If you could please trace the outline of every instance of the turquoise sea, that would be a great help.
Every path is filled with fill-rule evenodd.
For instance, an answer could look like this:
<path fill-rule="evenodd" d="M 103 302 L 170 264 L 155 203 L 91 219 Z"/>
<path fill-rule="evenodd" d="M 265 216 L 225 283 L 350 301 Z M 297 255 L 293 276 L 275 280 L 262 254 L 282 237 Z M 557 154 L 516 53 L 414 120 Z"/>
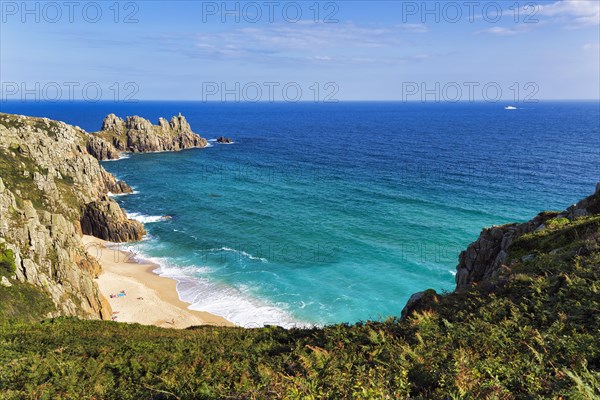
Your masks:
<path fill-rule="evenodd" d="M 484 226 L 526 220 L 545 209 L 562 209 L 591 193 L 600 177 L 600 108 L 598 102 L 545 102 L 517 106 L 518 110 L 505 110 L 502 103 L 361 103 L 315 104 L 311 103 L 237 104 L 188 102 L 90 103 L 32 103 L 10 102 L 1 104 L 2 111 L 60 119 L 93 132 L 99 129 L 105 114 L 140 115 L 156 123 L 159 116 L 185 115 L 195 131 L 210 140 L 222 135 L 234 138 L 235 143 L 179 152 L 144 154 L 104 163 L 106 169 L 133 186 L 136 193 L 116 198 L 132 217 L 145 222 L 149 234 L 143 242 L 128 245 L 142 257 L 161 264 L 159 273 L 177 279 L 181 298 L 193 304 L 192 308 L 213 312 L 243 326 L 269 324 L 322 324 L 384 318 L 398 315 L 411 294 L 422 289 L 453 290 L 458 253 L 474 240 Z"/>

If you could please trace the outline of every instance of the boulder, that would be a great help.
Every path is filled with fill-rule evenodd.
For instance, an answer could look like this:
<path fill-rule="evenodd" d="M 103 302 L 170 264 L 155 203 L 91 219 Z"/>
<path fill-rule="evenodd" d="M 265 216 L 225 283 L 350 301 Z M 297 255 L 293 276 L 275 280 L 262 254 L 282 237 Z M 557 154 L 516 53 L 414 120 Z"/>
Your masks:
<path fill-rule="evenodd" d="M 415 293 L 410 297 L 407 303 L 401 312 L 401 318 L 405 318 L 409 316 L 416 310 L 420 309 L 424 304 L 429 304 L 433 301 L 437 301 L 438 295 L 434 289 L 427 289 L 427 290 Z"/>
<path fill-rule="evenodd" d="M 115 194 L 128 194 L 133 192 L 132 188 L 127 185 L 127 183 L 123 181 L 120 180 L 113 183 L 111 183 L 107 184 L 107 187 L 110 193 Z"/>

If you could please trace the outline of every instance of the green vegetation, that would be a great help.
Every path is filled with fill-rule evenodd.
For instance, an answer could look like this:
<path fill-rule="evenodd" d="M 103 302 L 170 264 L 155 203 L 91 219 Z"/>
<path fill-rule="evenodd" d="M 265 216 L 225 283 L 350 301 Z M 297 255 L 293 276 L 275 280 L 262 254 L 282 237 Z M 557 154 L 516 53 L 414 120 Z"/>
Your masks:
<path fill-rule="evenodd" d="M 127 129 L 124 128 L 122 131 L 118 132 L 112 130 L 95 132 L 91 134 L 96 136 L 115 146 L 119 150 L 126 150 L 127 144 L 128 142 Z"/>
<path fill-rule="evenodd" d="M 429 290 L 407 318 L 349 325 L 341 324 L 323 328 L 285 330 L 275 327 L 256 329 L 201 327 L 180 331 L 108 322 L 58 318 L 35 323 L 15 322 L 0 324 L 0 398 L 118 399 L 403 399 L 509 399 L 542 398 L 596 399 L 600 397 L 600 216 L 593 216 L 520 237 L 510 249 L 508 270 L 495 281 L 483 283 L 464 292 L 441 295 Z"/>
<path fill-rule="evenodd" d="M 6 114 L 0 113 L 0 124 L 7 128 L 14 129 L 18 129 L 23 128 L 29 126 L 40 130 L 47 131 L 47 134 L 51 137 L 56 137 L 56 130 L 61 128 L 61 124 L 57 121 L 50 120 L 46 120 L 42 118 L 30 117 L 22 118 L 16 115 L 10 114 Z"/>
<path fill-rule="evenodd" d="M 0 112 L 0 125 L 2 125 L 7 128 L 21 128 L 26 126 L 26 121 L 27 120 L 18 118 L 12 115 L 6 114 L 1 114 Z"/>
<path fill-rule="evenodd" d="M 8 287 L 0 286 L 0 327 L 5 324 L 10 323 L 32 323 L 37 322 L 48 315 L 49 311 L 54 311 L 55 307 L 47 294 L 40 289 L 30 284 L 18 282 L 12 279 L 16 271 L 15 258 L 13 251 L 7 248 L 4 243 L 0 243 L 0 277 L 8 277 L 12 286 Z"/>
<path fill-rule="evenodd" d="M 563 218 L 554 218 L 547 221 L 546 224 L 547 228 L 552 229 L 562 228 L 570 223 L 570 220 L 566 218 L 562 217 Z"/>
<path fill-rule="evenodd" d="M 40 172 L 34 161 L 22 154 L 18 148 L 13 151 L 8 151 L 0 148 L 0 175 L 5 185 L 14 191 L 19 190 L 24 197 L 17 196 L 18 207 L 22 208 L 22 199 L 30 200 L 36 209 L 45 209 L 47 208 L 43 193 L 35 184 L 33 177 L 35 172 Z"/>
<path fill-rule="evenodd" d="M 72 177 L 63 175 L 62 179 L 55 179 L 55 183 L 59 191 L 61 202 L 51 201 L 47 193 L 39 189 L 34 180 L 34 175 L 36 172 L 46 176 L 48 175 L 48 169 L 39 166 L 30 158 L 20 152 L 20 148 L 17 147 L 11 151 L 0 148 L 0 175 L 6 187 L 10 188 L 13 193 L 19 190 L 21 195 L 16 196 L 17 205 L 21 210 L 23 207 L 23 200 L 30 200 L 36 210 L 45 210 L 55 213 L 59 213 L 70 219 L 75 220 L 79 220 L 79 202 L 75 193 L 77 189 L 74 185 L 74 181 Z"/>
<path fill-rule="evenodd" d="M 549 253 L 554 252 L 554 261 L 564 261 L 579 253 L 580 249 L 586 248 L 597 239 L 598 233 L 600 230 L 600 215 L 590 217 L 577 219 L 567 224 L 563 224 L 562 227 L 550 228 L 528 234 L 523 235 L 511 245 L 510 249 L 512 258 L 519 258 L 526 254 Z"/>
<path fill-rule="evenodd" d="M 15 262 L 15 258 L 14 254 L 12 250 L 6 248 L 5 244 L 0 243 L 0 276 L 11 276 L 15 273 L 16 269 Z"/>
<path fill-rule="evenodd" d="M 8 287 L 0 286 L 0 331 L 4 331 L 4 327 L 8 325 L 17 327 L 20 324 L 27 324 L 36 323 L 47 316 L 49 312 L 55 311 L 55 307 L 48 295 L 40 289 L 30 284 L 11 280 L 12 286 Z M 2 397 L 2 386 L 3 376 L 0 372 L 0 400 Z M 5 345 L 0 342 L 0 353 Z"/>

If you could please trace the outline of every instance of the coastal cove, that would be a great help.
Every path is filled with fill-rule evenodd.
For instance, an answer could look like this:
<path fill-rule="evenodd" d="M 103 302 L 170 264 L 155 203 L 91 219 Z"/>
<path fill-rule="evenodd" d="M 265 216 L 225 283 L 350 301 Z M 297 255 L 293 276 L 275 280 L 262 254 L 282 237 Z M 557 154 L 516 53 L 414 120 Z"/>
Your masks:
<path fill-rule="evenodd" d="M 370 1 L 242 2 L 170 1 L 42 2 L 0 1 L 0 400 L 519 400 L 523 399 L 600 400 L 600 0 L 542 0 L 538 2 Z"/>
<path fill-rule="evenodd" d="M 223 104 L 143 102 L 137 105 L 100 103 L 89 107 L 86 115 L 77 112 L 81 104 L 29 105 L 30 113 L 49 115 L 96 132 L 104 115 L 115 112 L 118 116 L 139 115 L 155 123 L 160 116 L 184 114 L 195 132 L 208 140 L 212 147 L 173 153 L 133 154 L 124 160 L 103 162 L 105 168 L 134 188 L 134 194 L 115 198 L 130 216 L 144 222 L 148 235 L 143 242 L 127 245 L 143 258 L 161 265 L 160 274 L 176 278 L 180 297 L 195 309 L 210 312 L 242 326 L 316 324 L 385 318 L 399 313 L 412 293 L 429 288 L 452 290 L 459 252 L 477 237 L 482 227 L 529 219 L 542 209 L 561 209 L 589 193 L 590 184 L 598 174 L 598 137 L 592 126 L 599 113 L 593 103 L 542 103 L 526 109 L 509 112 L 497 104 L 465 104 L 451 105 L 380 103 L 227 105 Z M 221 136 L 233 137 L 235 144 L 221 146 L 213 140 Z M 586 127 L 570 133 L 569 126 Z"/>
<path fill-rule="evenodd" d="M 600 257 L 600 181 L 593 194 L 560 211 L 542 211 L 528 221 L 484 228 L 476 239 L 460 253 L 456 276 L 457 290 L 445 293 L 430 289 L 412 294 L 400 314 L 383 320 L 298 327 L 301 323 L 287 302 L 271 306 L 267 295 L 253 296 L 213 273 L 215 264 L 231 253 L 249 264 L 230 266 L 230 272 L 240 269 L 255 275 L 251 262 L 265 271 L 277 260 L 275 251 L 266 254 L 229 247 L 207 247 L 205 257 L 186 264 L 176 257 L 186 246 L 162 248 L 165 253 L 149 262 L 146 255 L 164 245 L 158 227 L 187 228 L 189 221 L 202 224 L 197 235 L 210 227 L 202 210 L 212 202 L 182 204 L 182 189 L 188 181 L 180 174 L 196 160 L 208 160 L 212 150 L 237 149 L 242 141 L 225 146 L 193 146 L 200 141 L 181 123 L 153 125 L 139 118 L 128 118 L 126 132 L 116 131 L 105 138 L 53 120 L 0 113 L 0 348 L 0 391 L 12 398 L 34 393 L 65 398 L 155 398 L 157 393 L 167 393 L 169 398 L 245 398 L 247 392 L 260 399 L 294 393 L 296 398 L 350 398 L 427 398 L 446 398 L 448 393 L 473 393 L 474 398 L 525 398 L 559 394 L 575 398 L 594 398 L 600 387 L 595 370 L 598 353 L 598 288 Z M 135 136 L 139 152 L 146 152 L 148 143 L 158 143 L 158 151 L 191 138 L 184 151 L 120 155 L 110 144 L 122 137 L 128 144 Z M 120 178 L 134 164 L 133 187 L 103 169 L 97 158 L 110 154 L 119 161 L 103 163 L 118 169 Z M 314 262 L 324 268 L 317 276 L 323 278 L 332 264 L 312 253 L 297 259 L 314 263 L 302 269 L 315 273 Z M 129 199 L 163 207 L 147 214 L 139 206 L 121 208 Z M 474 384 L 469 379 L 492 373 L 490 386 Z M 208 199 L 231 199 L 223 192 L 208 188 Z M 216 313 L 196 312 L 190 308 L 210 309 L 217 303 L 226 319 Z M 315 287 L 336 290 L 335 280 L 322 280 Z M 151 194 L 174 195 L 168 207 Z M 242 194 L 239 182 L 227 182 L 234 194 Z M 201 187 L 195 186 L 189 197 L 197 201 Z M 187 290 L 195 294 L 192 301 L 184 302 Z M 381 288 L 371 288 L 370 298 L 378 295 Z M 242 325 L 229 315 L 251 321 Z M 226 209 L 218 215 L 220 221 L 229 215 Z M 294 317 L 291 323 L 273 316 Z M 148 191 L 152 183 L 163 190 Z M 277 266 L 280 278 L 286 266 Z M 297 226 L 288 223 L 291 234 Z M 261 224 L 260 234 L 269 231 Z M 171 121 L 185 121 L 182 115 Z"/>
<path fill-rule="evenodd" d="M 100 291 L 110 304 L 112 311 L 111 319 L 118 322 L 135 323 L 166 328 L 184 329 L 193 326 L 201 325 L 222 326 L 234 326 L 230 322 L 220 317 L 204 312 L 189 310 L 189 304 L 182 302 L 177 295 L 175 280 L 160 277 L 154 271 L 161 266 L 136 259 L 134 254 L 119 249 L 119 244 L 111 243 L 89 236 L 83 236 L 83 242 L 87 251 L 102 264 L 102 272 L 97 280 Z"/>

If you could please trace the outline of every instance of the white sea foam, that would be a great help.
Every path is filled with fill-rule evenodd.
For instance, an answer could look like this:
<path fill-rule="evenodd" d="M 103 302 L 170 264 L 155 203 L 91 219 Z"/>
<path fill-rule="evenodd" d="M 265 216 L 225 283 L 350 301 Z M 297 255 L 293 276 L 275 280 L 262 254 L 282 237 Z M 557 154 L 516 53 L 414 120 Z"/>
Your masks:
<path fill-rule="evenodd" d="M 255 298 L 249 293 L 250 289 L 244 286 L 234 287 L 212 281 L 209 277 L 201 275 L 209 275 L 213 270 L 208 266 L 174 266 L 167 258 L 147 257 L 141 254 L 135 258 L 139 261 L 148 261 L 160 266 L 154 272 L 161 276 L 173 279 L 177 282 L 177 290 L 181 300 L 191 304 L 188 308 L 198 311 L 203 311 L 218 315 L 239 326 L 249 328 L 267 325 L 277 325 L 286 328 L 313 326 L 307 323 L 295 320 L 285 309 L 285 304 L 272 304 L 266 301 Z"/>
<path fill-rule="evenodd" d="M 257 260 L 263 262 L 268 262 L 268 259 L 260 257 L 254 256 L 251 254 L 241 250 L 238 250 L 227 247 L 223 247 L 219 248 L 202 249 L 202 253 L 212 253 L 227 252 L 231 252 L 235 253 L 252 260 Z M 192 235 L 189 236 L 194 237 L 196 240 L 197 238 Z"/>
<path fill-rule="evenodd" d="M 250 288 L 240 285 L 236 287 L 214 281 L 210 276 L 213 271 L 210 267 L 193 265 L 185 266 L 174 265 L 168 258 L 149 257 L 140 251 L 140 244 L 121 245 L 119 249 L 133 253 L 132 259 L 141 262 L 150 262 L 159 266 L 154 272 L 159 275 L 176 280 L 179 298 L 183 301 L 192 304 L 188 307 L 193 310 L 209 312 L 218 315 L 239 326 L 250 328 L 268 325 L 277 325 L 285 328 L 308 327 L 314 325 L 294 319 L 286 310 L 287 304 L 275 304 L 255 297 Z M 257 257 L 247 252 L 226 247 L 206 250 L 210 252 L 233 252 L 252 260 L 267 262 L 265 258 Z M 145 223 L 160 222 L 166 218 L 162 216 L 151 216 L 133 212 L 127 214 L 129 218 Z M 148 235 L 143 239 L 146 243 L 152 238 Z"/>
<path fill-rule="evenodd" d="M 254 256 L 251 254 L 241 250 L 237 250 L 226 247 L 223 247 L 217 250 L 221 251 L 225 251 L 234 252 L 250 259 L 255 260 L 259 260 L 263 262 L 268 262 L 268 260 L 264 258 Z"/>
<path fill-rule="evenodd" d="M 109 191 L 107 195 L 110 197 L 119 197 L 131 195 L 138 194 L 139 192 L 134 190 L 130 193 L 121 193 L 115 194 Z"/>
<path fill-rule="evenodd" d="M 120 158 L 114 159 L 103 160 L 102 162 L 112 162 L 121 160 L 130 158 L 130 154 L 126 153 L 121 153 L 119 157 Z"/>
<path fill-rule="evenodd" d="M 277 325 L 289 328 L 309 325 L 295 320 L 284 310 L 285 305 L 275 305 L 252 297 L 248 292 L 248 288 L 242 287 L 236 288 L 212 284 L 207 280 L 201 280 L 188 277 L 184 279 L 176 279 L 178 282 L 177 289 L 182 300 L 192 303 L 191 309 L 210 312 L 221 316 L 237 325 L 248 328 L 255 327 L 261 327 L 265 325 Z"/>
<path fill-rule="evenodd" d="M 133 212 L 131 213 L 127 213 L 127 218 L 135 220 L 141 222 L 145 224 L 152 223 L 169 220 L 170 218 L 166 216 L 150 216 L 139 213 Z"/>
<path fill-rule="evenodd" d="M 227 143 L 218 143 L 218 139 L 208 139 L 208 142 L 216 143 L 221 144 L 235 144 L 235 142 L 231 141 L 233 142 Z"/>

